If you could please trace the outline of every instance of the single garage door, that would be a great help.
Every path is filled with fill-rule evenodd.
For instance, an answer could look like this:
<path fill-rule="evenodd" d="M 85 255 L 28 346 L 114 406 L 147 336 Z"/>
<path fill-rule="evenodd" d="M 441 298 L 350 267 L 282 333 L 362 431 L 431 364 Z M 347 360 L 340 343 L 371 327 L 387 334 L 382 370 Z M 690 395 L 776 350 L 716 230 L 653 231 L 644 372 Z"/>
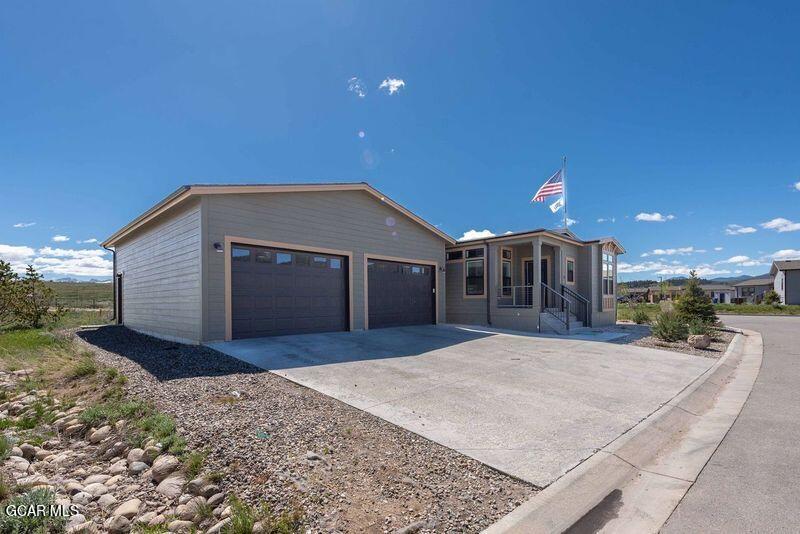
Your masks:
<path fill-rule="evenodd" d="M 348 293 L 347 258 L 339 256 L 234 244 L 231 251 L 232 338 L 242 338 L 348 330 Z"/>
<path fill-rule="evenodd" d="M 434 271 L 433 266 L 374 260 L 368 260 L 368 310 L 369 328 L 414 325 L 435 323 L 435 298 Z"/>

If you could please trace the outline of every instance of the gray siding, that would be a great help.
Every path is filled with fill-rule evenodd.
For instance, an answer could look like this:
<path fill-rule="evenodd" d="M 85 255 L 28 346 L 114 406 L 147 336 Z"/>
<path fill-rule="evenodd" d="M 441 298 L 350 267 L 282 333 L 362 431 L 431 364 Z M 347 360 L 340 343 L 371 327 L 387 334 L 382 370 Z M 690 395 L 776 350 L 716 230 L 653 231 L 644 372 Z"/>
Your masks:
<path fill-rule="evenodd" d="M 165 216 L 159 218 L 116 246 L 117 272 L 123 275 L 122 311 L 124 324 L 129 328 L 161 338 L 184 342 L 197 343 L 201 340 L 201 217 L 200 202 L 194 201 Z"/>
<path fill-rule="evenodd" d="M 203 200 L 206 237 L 202 245 L 206 254 L 204 284 L 205 303 L 203 339 L 207 341 L 225 339 L 225 294 L 224 255 L 213 251 L 213 242 L 224 242 L 225 236 L 231 236 L 314 247 L 352 251 L 354 329 L 364 329 L 364 253 L 439 262 L 440 267 L 445 264 L 444 240 L 417 223 L 363 191 L 329 191 L 320 192 L 209 195 Z M 439 320 L 443 322 L 446 316 L 445 273 L 436 273 L 439 277 Z"/>
<path fill-rule="evenodd" d="M 464 261 L 451 261 L 446 264 L 446 293 L 447 311 L 446 322 L 456 324 L 473 324 L 486 325 L 487 311 L 486 298 L 464 298 Z"/>
<path fill-rule="evenodd" d="M 796 305 L 800 304 L 800 270 L 787 270 L 785 273 L 785 304 Z"/>

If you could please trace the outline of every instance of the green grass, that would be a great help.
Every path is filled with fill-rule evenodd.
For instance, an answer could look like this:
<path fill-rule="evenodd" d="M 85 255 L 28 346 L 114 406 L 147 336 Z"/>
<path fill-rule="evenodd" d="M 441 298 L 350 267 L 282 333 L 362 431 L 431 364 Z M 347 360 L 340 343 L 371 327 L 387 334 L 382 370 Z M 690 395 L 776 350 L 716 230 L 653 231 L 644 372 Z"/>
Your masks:
<path fill-rule="evenodd" d="M 189 479 L 194 479 L 199 475 L 201 471 L 208 453 L 207 451 L 192 451 L 187 453 L 183 461 L 186 474 Z"/>
<path fill-rule="evenodd" d="M 6 513 L 6 509 L 21 507 L 42 506 L 49 507 L 55 505 L 55 496 L 53 492 L 47 489 L 34 489 L 24 494 L 18 495 L 6 502 L 6 506 L 0 507 L 0 532 L 12 534 L 36 534 L 52 532 L 63 532 L 67 521 L 66 516 L 39 515 L 11 516 Z"/>
<path fill-rule="evenodd" d="M 10 455 L 11 450 L 13 445 L 9 438 L 5 434 L 0 434 L 0 461 L 7 459 Z"/>
<path fill-rule="evenodd" d="M 75 364 L 69 372 L 68 376 L 72 379 L 77 379 L 93 375 L 97 373 L 98 369 L 97 365 L 92 357 L 91 353 L 84 353 L 82 359 Z"/>
<path fill-rule="evenodd" d="M 786 305 L 776 306 L 761 304 L 714 304 L 716 313 L 723 314 L 752 315 L 800 315 L 800 305 Z"/>
<path fill-rule="evenodd" d="M 59 320 L 56 324 L 50 326 L 50 329 L 69 328 L 76 328 L 80 326 L 109 324 L 111 317 L 111 310 L 107 309 L 102 309 L 98 310 L 67 310 L 63 316 Z"/>
<path fill-rule="evenodd" d="M 229 499 L 231 510 L 231 522 L 222 529 L 225 534 L 252 534 L 253 526 L 258 520 L 264 525 L 264 532 L 278 534 L 292 534 L 302 532 L 302 515 L 297 511 L 285 513 L 279 516 L 272 515 L 267 505 L 263 505 L 259 508 L 255 508 L 242 501 L 235 495 L 231 495 Z"/>
<path fill-rule="evenodd" d="M 632 308 L 626 304 L 620 304 L 617 309 L 617 320 L 634 321 L 634 314 L 637 309 L 642 309 L 648 316 L 651 322 L 654 320 L 661 310 L 659 304 L 640 303 L 642 304 L 635 304 Z"/>
<path fill-rule="evenodd" d="M 113 295 L 113 283 L 82 283 L 60 282 L 46 282 L 46 285 L 55 291 L 57 301 L 66 307 L 77 308 L 103 307 L 110 308 Z"/>

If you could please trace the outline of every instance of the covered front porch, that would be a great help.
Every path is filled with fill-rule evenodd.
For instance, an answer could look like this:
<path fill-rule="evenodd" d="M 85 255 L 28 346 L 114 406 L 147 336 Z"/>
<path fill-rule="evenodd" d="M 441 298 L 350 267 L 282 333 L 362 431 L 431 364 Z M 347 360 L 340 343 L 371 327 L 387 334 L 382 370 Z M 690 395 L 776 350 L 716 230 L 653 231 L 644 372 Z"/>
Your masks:
<path fill-rule="evenodd" d="M 547 236 L 536 236 L 488 244 L 488 293 L 491 323 L 497 327 L 527 330 L 574 330 L 592 324 L 591 303 L 592 248 Z"/>

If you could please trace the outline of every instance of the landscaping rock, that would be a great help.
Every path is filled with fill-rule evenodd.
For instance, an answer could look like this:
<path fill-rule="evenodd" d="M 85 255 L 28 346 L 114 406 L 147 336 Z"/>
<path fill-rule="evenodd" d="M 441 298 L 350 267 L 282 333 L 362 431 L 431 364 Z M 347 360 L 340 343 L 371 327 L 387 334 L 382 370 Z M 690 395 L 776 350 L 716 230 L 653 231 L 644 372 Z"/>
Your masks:
<path fill-rule="evenodd" d="M 103 484 L 111 478 L 111 476 L 106 474 L 94 474 L 85 478 L 84 485 L 88 485 L 96 483 L 100 483 Z"/>
<path fill-rule="evenodd" d="M 210 506 L 215 507 L 222 503 L 225 499 L 225 495 L 222 491 L 208 498 L 207 504 Z"/>
<path fill-rule="evenodd" d="M 24 458 L 29 461 L 33 459 L 36 453 L 35 447 L 33 445 L 26 443 L 22 443 L 19 447 L 21 451 Z"/>
<path fill-rule="evenodd" d="M 113 515 L 123 516 L 130 519 L 137 515 L 139 511 L 141 505 L 141 501 L 135 498 L 129 500 L 122 504 L 114 511 Z"/>
<path fill-rule="evenodd" d="M 102 508 L 107 509 L 116 504 L 117 500 L 112 494 L 104 494 L 99 497 L 97 501 L 98 505 Z"/>
<path fill-rule="evenodd" d="M 144 458 L 142 461 L 151 465 L 155 460 L 161 453 L 161 449 L 158 447 L 152 445 L 145 447 L 144 452 Z"/>
<path fill-rule="evenodd" d="M 87 505 L 92 501 L 93 497 L 90 493 L 84 491 L 80 491 L 72 496 L 71 499 L 73 503 L 81 505 Z"/>
<path fill-rule="evenodd" d="M 111 465 L 108 472 L 112 475 L 119 475 L 126 472 L 128 469 L 126 460 L 123 459 L 118 461 Z"/>
<path fill-rule="evenodd" d="M 44 476 L 37 473 L 17 479 L 16 483 L 19 486 L 25 486 L 31 488 L 39 486 L 44 486 L 49 485 L 49 480 Z"/>
<path fill-rule="evenodd" d="M 174 456 L 167 454 L 158 457 L 153 463 L 151 474 L 151 478 L 156 482 L 160 482 L 166 478 L 180 467 L 180 461 Z"/>
<path fill-rule="evenodd" d="M 711 342 L 711 337 L 705 334 L 699 335 L 690 335 L 687 340 L 688 344 L 694 348 L 701 349 L 706 349 L 710 346 Z"/>
<path fill-rule="evenodd" d="M 134 448 L 129 451 L 127 456 L 127 460 L 129 464 L 137 462 L 144 462 L 145 457 L 145 453 L 143 449 L 139 448 Z"/>
<path fill-rule="evenodd" d="M 48 457 L 53 455 L 54 453 L 50 451 L 43 449 L 39 449 L 35 454 L 35 458 L 40 461 L 44 460 Z"/>
<path fill-rule="evenodd" d="M 131 528 L 130 522 L 127 518 L 120 516 L 113 516 L 104 523 L 105 528 L 112 534 L 128 532 Z"/>
<path fill-rule="evenodd" d="M 89 442 L 94 444 L 99 443 L 110 436 L 112 431 L 111 426 L 106 425 L 91 433 L 88 438 Z"/>
<path fill-rule="evenodd" d="M 104 486 L 105 485 L 110 488 L 117 485 L 120 481 L 122 479 L 121 475 L 115 475 L 110 478 L 104 482 Z"/>
<path fill-rule="evenodd" d="M 194 526 L 193 522 L 184 520 L 175 520 L 170 522 L 167 527 L 169 532 L 186 532 L 191 530 Z"/>
<path fill-rule="evenodd" d="M 199 492 L 199 495 L 208 498 L 220 492 L 219 486 L 212 484 L 205 484 Z"/>
<path fill-rule="evenodd" d="M 93 483 L 88 485 L 84 487 L 83 492 L 87 493 L 96 498 L 109 492 L 108 487 L 103 484 L 104 483 Z"/>
<path fill-rule="evenodd" d="M 201 489 L 205 484 L 205 479 L 198 477 L 188 482 L 186 489 L 190 493 L 194 495 L 200 494 Z"/>
<path fill-rule="evenodd" d="M 150 467 L 146 463 L 139 461 L 133 461 L 128 467 L 128 472 L 132 474 L 139 474 L 147 470 Z"/>
<path fill-rule="evenodd" d="M 155 511 L 151 511 L 143 514 L 137 518 L 133 522 L 134 524 L 149 525 L 150 521 L 154 519 L 157 515 Z"/>
<path fill-rule="evenodd" d="M 17 457 L 22 457 L 23 453 L 20 447 L 17 446 L 13 446 L 10 452 L 10 456 Z"/>
<path fill-rule="evenodd" d="M 76 526 L 84 523 L 87 521 L 85 516 L 81 513 L 70 516 L 67 522 L 67 531 Z"/>
<path fill-rule="evenodd" d="M 148 524 L 150 526 L 163 525 L 166 521 L 166 517 L 162 514 L 158 514 L 149 521 Z"/>
<path fill-rule="evenodd" d="M 181 495 L 183 486 L 187 482 L 182 474 L 174 474 L 162 480 L 156 488 L 157 492 L 169 498 L 175 498 Z"/>
<path fill-rule="evenodd" d="M 73 495 L 83 490 L 83 485 L 75 481 L 67 482 L 64 487 L 64 491 L 69 495 Z"/>
<path fill-rule="evenodd" d="M 231 518 L 229 517 L 220 521 L 213 526 L 208 530 L 207 529 L 206 534 L 219 534 L 223 529 L 227 525 L 231 522 Z"/>

